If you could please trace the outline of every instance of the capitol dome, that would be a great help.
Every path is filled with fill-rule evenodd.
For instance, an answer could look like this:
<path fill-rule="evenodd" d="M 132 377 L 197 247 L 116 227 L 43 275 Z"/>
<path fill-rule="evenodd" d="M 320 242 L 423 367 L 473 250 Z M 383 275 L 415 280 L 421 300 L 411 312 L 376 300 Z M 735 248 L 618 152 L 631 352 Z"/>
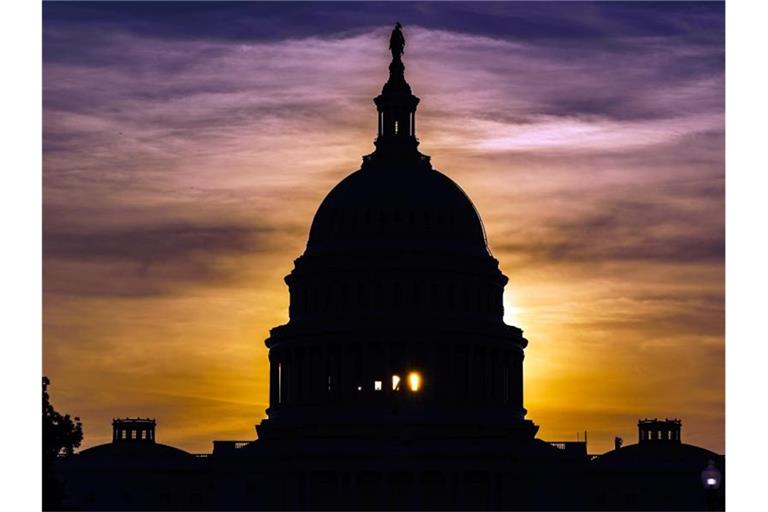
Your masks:
<path fill-rule="evenodd" d="M 405 171 L 385 168 L 360 170 L 353 173 L 340 182 L 328 195 L 318 209 L 310 231 L 307 254 L 326 252 L 406 251 L 415 252 L 448 253 L 452 252 L 485 256 L 489 255 L 482 222 L 472 202 L 458 185 L 445 175 L 435 170 L 415 169 Z"/>
<path fill-rule="evenodd" d="M 474 437 L 484 435 L 533 439 L 537 427 L 524 416 L 522 366 L 527 341 L 519 328 L 504 324 L 503 293 L 508 280 L 487 247 L 483 224 L 471 200 L 455 182 L 432 167 L 430 157 L 419 152 L 416 134 L 416 112 L 419 101 L 405 80 L 402 53 L 404 42 L 398 28 L 393 32 L 392 57 L 387 82 L 374 100 L 377 110 L 377 134 L 374 151 L 362 158 L 362 165 L 333 188 L 319 206 L 311 226 L 306 251 L 294 261 L 294 268 L 285 279 L 290 295 L 288 322 L 272 329 L 266 342 L 270 361 L 270 402 L 266 418 L 257 428 L 260 439 L 357 438 L 380 435 L 384 425 L 389 435 Z"/>

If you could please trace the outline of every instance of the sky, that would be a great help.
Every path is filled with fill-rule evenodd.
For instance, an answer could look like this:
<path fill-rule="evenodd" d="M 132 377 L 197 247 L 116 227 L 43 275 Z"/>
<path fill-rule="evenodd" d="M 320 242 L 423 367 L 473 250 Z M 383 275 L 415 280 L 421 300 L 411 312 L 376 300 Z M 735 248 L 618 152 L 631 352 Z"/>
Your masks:
<path fill-rule="evenodd" d="M 287 321 L 288 292 L 283 279 L 303 251 L 314 212 L 333 185 L 358 168 L 376 133 L 374 98 L 387 78 L 389 32 L 396 20 L 404 25 L 406 78 L 420 100 L 417 125 L 421 151 L 470 195 L 484 222 L 491 251 L 510 280 L 505 291 L 505 321 L 522 328 L 530 342 L 525 359 L 525 406 L 544 440 L 575 440 L 578 432 L 588 431 L 590 454 L 611 450 L 615 435 L 636 443 L 639 417 L 681 417 L 684 441 L 724 453 L 724 257 L 724 4 L 715 2 L 359 3 L 79 3 L 43 3 L 43 371 L 50 379 L 54 407 L 84 420 L 85 447 L 110 441 L 112 417 L 138 416 L 158 418 L 157 440 L 194 452 L 210 452 L 212 439 L 253 439 L 268 402 L 267 330 Z"/>

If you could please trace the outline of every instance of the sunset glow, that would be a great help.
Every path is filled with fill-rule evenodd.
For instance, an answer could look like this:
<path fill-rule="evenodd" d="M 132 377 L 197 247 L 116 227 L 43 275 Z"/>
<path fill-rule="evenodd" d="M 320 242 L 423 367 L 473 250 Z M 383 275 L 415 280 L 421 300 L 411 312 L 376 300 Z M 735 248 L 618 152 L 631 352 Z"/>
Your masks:
<path fill-rule="evenodd" d="M 577 432 L 589 431 L 589 453 L 611 450 L 615 435 L 634 442 L 638 417 L 681 417 L 684 442 L 724 451 L 724 75 L 723 8 L 719 4 L 631 5 L 609 2 L 568 9 L 545 3 L 531 6 L 461 3 L 398 4 L 358 13 L 355 6 L 315 6 L 273 6 L 237 4 L 220 7 L 238 22 L 223 28 L 210 21 L 207 4 L 181 12 L 108 4 L 44 4 L 44 296 L 44 366 L 56 408 L 83 418 L 86 447 L 111 440 L 111 417 L 157 417 L 158 441 L 194 452 L 210 451 L 213 439 L 253 439 L 268 402 L 268 329 L 287 322 L 289 293 L 283 279 L 304 249 L 313 215 L 324 196 L 371 152 L 377 124 L 373 102 L 386 78 L 390 55 L 385 46 L 393 20 L 400 19 L 407 34 L 406 74 L 419 103 L 419 149 L 469 194 L 483 220 L 490 249 L 509 279 L 504 300 L 506 321 L 523 329 L 529 344 L 525 354 L 525 406 L 544 440 L 575 440 Z M 420 374 L 402 375 L 414 392 L 423 386 Z"/>

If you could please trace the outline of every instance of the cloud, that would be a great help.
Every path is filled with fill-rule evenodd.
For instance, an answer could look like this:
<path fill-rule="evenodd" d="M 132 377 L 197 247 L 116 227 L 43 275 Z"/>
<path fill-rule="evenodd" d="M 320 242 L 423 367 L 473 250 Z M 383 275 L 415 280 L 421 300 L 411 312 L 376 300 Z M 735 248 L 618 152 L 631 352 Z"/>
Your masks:
<path fill-rule="evenodd" d="M 662 405 L 700 419 L 710 429 L 719 420 L 704 417 L 723 402 L 721 385 L 705 376 L 722 368 L 724 131 L 722 6 L 589 4 L 567 9 L 551 4 L 418 4 L 315 7 L 311 5 L 196 5 L 192 7 L 47 3 L 44 7 L 44 234 L 45 366 L 65 396 L 62 409 L 75 411 L 86 395 L 95 401 L 85 412 L 86 425 L 108 425 L 107 418 L 123 414 L 112 397 L 92 393 L 104 385 L 123 391 L 131 411 L 169 411 L 168 438 L 191 450 L 208 450 L 206 421 L 230 437 L 253 437 L 254 405 L 240 413 L 236 404 L 266 401 L 264 338 L 269 328 L 285 321 L 288 296 L 282 279 L 304 247 L 312 215 L 326 193 L 371 151 L 376 122 L 372 100 L 387 77 L 387 40 L 391 19 L 402 15 L 407 37 L 406 75 L 420 101 L 417 124 L 422 149 L 472 197 L 484 219 L 492 247 L 510 281 L 507 299 L 531 341 L 526 360 L 526 388 L 532 417 L 553 418 L 560 398 L 585 407 L 595 396 L 599 446 L 610 446 L 610 432 L 634 410 L 651 412 L 666 385 L 681 390 Z M 587 419 L 561 414 L 557 433 Z M 650 390 L 639 390 L 634 379 L 654 374 Z M 695 383 L 710 400 L 685 390 Z M 708 434 L 709 446 L 718 447 L 723 438 Z"/>
<path fill-rule="evenodd" d="M 89 232 L 44 231 L 43 257 L 45 269 L 45 291 L 63 293 L 140 296 L 167 292 L 180 285 L 235 282 L 243 274 L 226 262 L 236 257 L 252 256 L 269 249 L 263 245 L 269 228 L 244 227 L 240 226 L 157 225 L 143 228 Z M 85 276 L 72 280 L 72 270 L 77 268 L 84 270 Z"/>
<path fill-rule="evenodd" d="M 448 5 L 434 5 L 429 2 L 412 2 L 389 5 L 378 2 L 359 2 L 352 6 L 341 3 L 328 3 L 321 9 L 307 3 L 232 3 L 224 4 L 197 3 L 184 7 L 156 4 L 112 4 L 83 3 L 66 5 L 55 3 L 43 5 L 43 15 L 46 26 L 76 26 L 84 30 L 90 28 L 94 35 L 121 29 L 137 36 L 181 40 L 193 38 L 234 42 L 298 39 L 313 35 L 335 35 L 381 26 L 390 26 L 396 18 L 407 26 L 418 25 L 459 33 L 488 35 L 509 40 L 535 41 L 539 44 L 568 44 L 596 48 L 615 41 L 618 36 L 664 36 L 686 42 L 693 41 L 722 46 L 724 7 L 721 3 L 669 3 L 649 5 L 628 3 L 607 5 L 597 2 L 583 2 L 576 8 L 565 8 L 556 3 L 518 2 L 507 5 L 490 2 L 453 2 Z M 80 37 L 88 42 L 90 32 Z M 80 41 L 68 41 L 70 46 Z"/>
<path fill-rule="evenodd" d="M 45 244 L 43 248 L 44 257 L 71 259 L 82 261 L 115 260 L 125 259 L 140 263 L 146 270 L 154 262 L 178 261 L 200 253 L 209 254 L 217 254 L 223 252 L 252 253 L 259 250 L 257 238 L 267 228 L 253 229 L 236 226 L 216 226 L 210 227 L 177 225 L 179 226 L 153 226 L 144 230 L 99 232 L 95 233 L 76 233 L 44 232 Z"/>
<path fill-rule="evenodd" d="M 662 196 L 658 198 L 648 198 L 644 201 L 632 197 L 593 204 L 589 212 L 570 218 L 561 218 L 533 232 L 507 238 L 519 241 L 503 243 L 495 246 L 497 250 L 522 257 L 524 263 L 547 262 L 579 262 L 602 263 L 610 261 L 691 264 L 711 263 L 720 264 L 724 261 L 725 251 L 724 217 L 720 219 L 720 225 L 712 223 L 703 226 L 696 224 L 710 204 L 702 202 L 696 205 L 675 204 L 670 198 Z"/>

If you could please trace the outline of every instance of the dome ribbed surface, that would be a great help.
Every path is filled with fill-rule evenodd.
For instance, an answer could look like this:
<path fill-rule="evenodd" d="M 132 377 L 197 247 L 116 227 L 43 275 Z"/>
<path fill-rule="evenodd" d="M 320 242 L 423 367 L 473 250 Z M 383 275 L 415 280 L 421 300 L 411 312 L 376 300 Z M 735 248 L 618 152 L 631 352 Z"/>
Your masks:
<path fill-rule="evenodd" d="M 482 222 L 472 202 L 460 187 L 448 177 L 435 170 L 418 170 L 398 171 L 383 169 L 358 170 L 340 182 L 328 195 L 320 206 L 314 218 L 310 232 L 307 253 L 328 252 L 384 251 L 389 252 L 448 252 L 471 253 L 481 256 L 489 255 Z"/>

